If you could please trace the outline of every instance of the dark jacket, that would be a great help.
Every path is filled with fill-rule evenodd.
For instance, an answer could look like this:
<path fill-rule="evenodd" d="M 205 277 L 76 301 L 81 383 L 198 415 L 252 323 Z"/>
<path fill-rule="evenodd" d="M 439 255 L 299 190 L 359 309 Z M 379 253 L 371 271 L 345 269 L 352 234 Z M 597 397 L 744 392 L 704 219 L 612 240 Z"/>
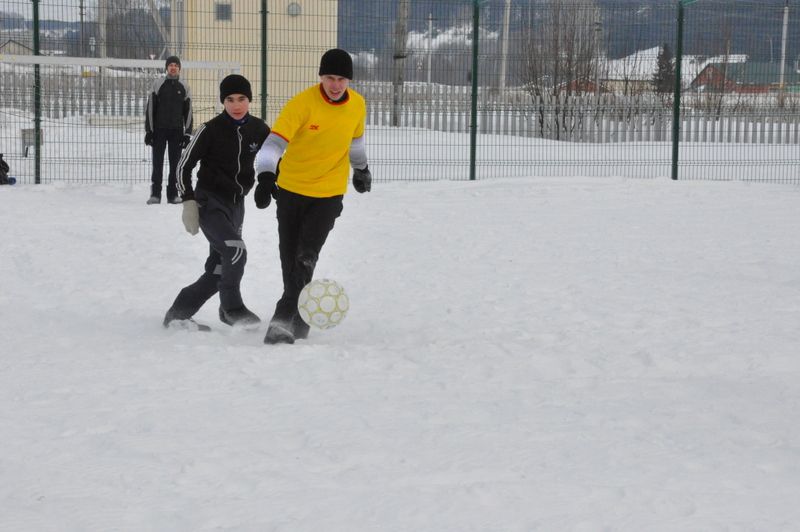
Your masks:
<path fill-rule="evenodd" d="M 255 181 L 254 158 L 271 130 L 264 121 L 249 114 L 242 121 L 236 122 L 224 111 L 216 117 L 200 126 L 182 155 L 178 165 L 178 191 L 184 200 L 194 199 L 194 190 L 192 186 L 192 171 L 199 160 L 200 167 L 197 173 L 197 188 L 215 193 L 222 198 L 235 203 L 250 191 Z"/>
<path fill-rule="evenodd" d="M 156 80 L 148 97 L 145 120 L 145 127 L 146 133 L 151 133 L 156 129 L 164 129 L 179 130 L 186 134 L 192 133 L 193 122 L 190 90 L 187 84 L 178 78 L 170 78 L 165 76 Z"/>

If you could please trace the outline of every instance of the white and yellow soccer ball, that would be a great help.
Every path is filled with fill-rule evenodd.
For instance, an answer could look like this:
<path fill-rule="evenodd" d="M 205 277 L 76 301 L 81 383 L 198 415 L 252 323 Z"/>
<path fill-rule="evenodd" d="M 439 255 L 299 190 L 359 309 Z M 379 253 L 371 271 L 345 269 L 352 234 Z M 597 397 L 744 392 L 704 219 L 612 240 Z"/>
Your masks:
<path fill-rule="evenodd" d="M 323 329 L 328 329 L 336 326 L 343 320 L 349 309 L 349 299 L 343 287 L 334 280 L 326 279 L 317 279 L 310 282 L 301 290 L 298 301 L 298 310 L 301 317 L 308 325 Z"/>

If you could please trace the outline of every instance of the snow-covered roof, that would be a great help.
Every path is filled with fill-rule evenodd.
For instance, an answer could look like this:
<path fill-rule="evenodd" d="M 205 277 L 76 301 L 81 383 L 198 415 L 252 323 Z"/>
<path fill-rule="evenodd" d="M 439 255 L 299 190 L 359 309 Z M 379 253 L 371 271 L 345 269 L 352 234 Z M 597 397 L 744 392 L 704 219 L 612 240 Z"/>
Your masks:
<path fill-rule="evenodd" d="M 606 79 L 613 80 L 617 79 L 638 80 L 644 81 L 652 79 L 653 75 L 657 69 L 657 62 L 660 46 L 638 51 L 621 59 L 610 60 L 606 61 Z M 682 59 L 681 74 L 684 83 L 689 83 L 710 63 L 742 63 L 747 61 L 748 56 L 744 54 L 732 54 L 727 56 L 715 56 L 711 57 L 699 55 L 684 55 Z"/>

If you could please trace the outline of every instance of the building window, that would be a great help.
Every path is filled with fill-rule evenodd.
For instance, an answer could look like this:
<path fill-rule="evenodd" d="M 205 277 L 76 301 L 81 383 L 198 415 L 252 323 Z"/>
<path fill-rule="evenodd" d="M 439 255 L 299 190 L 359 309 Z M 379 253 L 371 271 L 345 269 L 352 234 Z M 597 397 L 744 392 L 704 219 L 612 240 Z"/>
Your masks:
<path fill-rule="evenodd" d="M 288 4 L 287 11 L 290 16 L 298 16 L 302 14 L 302 8 L 300 4 L 296 2 L 292 2 Z"/>
<path fill-rule="evenodd" d="M 232 21 L 232 5 L 228 3 L 217 3 L 216 6 L 216 17 L 215 17 L 217 21 Z"/>

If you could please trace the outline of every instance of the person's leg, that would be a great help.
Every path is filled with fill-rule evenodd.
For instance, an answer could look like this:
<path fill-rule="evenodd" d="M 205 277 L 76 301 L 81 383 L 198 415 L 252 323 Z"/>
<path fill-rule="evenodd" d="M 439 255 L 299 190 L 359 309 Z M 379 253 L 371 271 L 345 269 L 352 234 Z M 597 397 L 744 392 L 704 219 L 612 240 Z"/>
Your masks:
<path fill-rule="evenodd" d="M 152 153 L 152 166 L 153 164 L 151 179 L 151 197 L 156 198 L 161 198 L 163 175 L 164 154 L 167 144 L 167 140 L 166 131 L 162 129 L 155 129 L 153 134 Z"/>
<path fill-rule="evenodd" d="M 297 297 L 304 286 L 312 280 L 314 271 L 322 248 L 334 226 L 336 218 L 340 217 L 343 207 L 342 196 L 327 198 L 317 198 L 312 201 L 305 212 L 296 251 L 293 286 L 296 306 Z"/>
<path fill-rule="evenodd" d="M 283 285 L 283 294 L 277 303 L 276 308 L 272 321 L 290 323 L 295 310 L 291 308 L 291 303 L 295 290 L 295 266 L 304 213 L 307 207 L 309 198 L 283 190 L 279 190 L 276 209 L 276 214 L 278 221 L 279 245 Z"/>
<path fill-rule="evenodd" d="M 317 261 L 322 248 L 335 224 L 335 220 L 339 217 L 343 209 L 342 196 L 314 200 L 307 211 L 301 233 L 297 253 L 295 269 L 295 287 L 296 293 L 293 297 L 293 331 L 297 339 L 307 338 L 310 326 L 304 322 L 297 311 L 297 299 L 302 288 L 311 282 Z"/>
<path fill-rule="evenodd" d="M 218 292 L 218 286 L 221 269 L 221 256 L 210 246 L 203 274 L 193 283 L 185 287 L 181 290 L 168 311 L 164 321 L 166 327 L 172 320 L 186 320 L 191 318 L 203 305 L 209 299 Z"/>
<path fill-rule="evenodd" d="M 168 182 L 166 190 L 167 194 L 167 199 L 170 203 L 174 203 L 178 197 L 177 190 L 177 182 L 176 169 L 180 158 L 181 152 L 180 144 L 184 133 L 180 130 L 167 130 L 167 147 L 169 167 Z"/>
<path fill-rule="evenodd" d="M 229 204 L 214 194 L 200 190 L 196 195 L 200 209 L 200 227 L 214 250 L 220 255 L 220 273 L 218 281 L 218 289 L 220 300 L 220 320 L 230 325 L 236 324 L 251 325 L 260 322 L 259 318 L 244 305 L 241 294 L 240 286 L 247 260 L 247 251 L 241 235 L 245 209 L 243 203 Z"/>
<path fill-rule="evenodd" d="M 283 285 L 283 292 L 281 297 L 278 301 L 264 340 L 266 344 L 287 343 L 293 343 L 295 339 L 292 324 L 294 311 L 291 307 L 291 294 L 293 290 L 294 262 L 303 214 L 307 198 L 303 196 L 280 189 L 276 201 L 276 215 L 278 223 L 279 247 Z"/>
<path fill-rule="evenodd" d="M 305 338 L 308 334 L 308 327 L 299 316 L 297 310 L 297 302 L 301 289 L 311 281 L 320 252 L 337 218 L 342 212 L 342 196 L 327 198 L 311 198 L 281 191 L 278 200 L 279 236 L 284 289 L 282 296 L 278 302 L 271 323 L 292 333 L 293 338 Z M 280 208 L 283 197 L 284 209 Z"/>

